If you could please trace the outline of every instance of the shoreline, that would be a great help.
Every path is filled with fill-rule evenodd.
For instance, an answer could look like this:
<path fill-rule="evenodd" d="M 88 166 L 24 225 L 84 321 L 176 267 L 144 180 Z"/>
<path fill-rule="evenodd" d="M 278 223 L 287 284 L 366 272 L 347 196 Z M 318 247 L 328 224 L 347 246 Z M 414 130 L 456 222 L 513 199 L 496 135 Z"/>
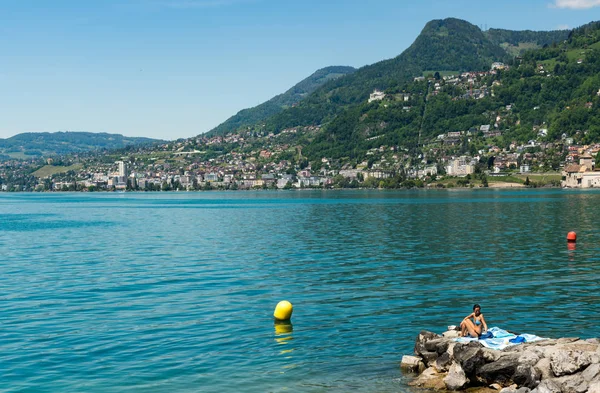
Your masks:
<path fill-rule="evenodd" d="M 231 189 L 191 190 L 146 191 L 142 190 L 96 190 L 92 191 L 86 190 L 76 190 L 70 191 L 64 190 L 51 191 L 53 190 L 35 191 L 31 190 L 25 191 L 0 191 L 0 195 L 3 194 L 55 194 L 96 193 L 100 194 L 111 193 L 117 194 L 130 193 L 183 193 L 228 192 L 295 192 L 318 191 L 380 191 L 413 191 L 417 190 L 428 191 L 474 191 L 490 189 L 504 189 L 527 190 L 537 189 L 541 190 L 556 189 L 565 190 L 569 188 L 553 186 L 532 187 L 517 183 L 500 182 L 496 183 L 490 183 L 488 187 L 450 187 L 446 188 L 432 186 L 422 187 L 400 188 L 311 188 L 279 189 Z"/>
<path fill-rule="evenodd" d="M 460 339 L 457 331 L 447 331 L 440 335 L 429 331 L 421 331 L 415 340 L 414 355 L 406 355 L 402 358 L 401 369 L 416 376 L 409 382 L 410 386 L 437 391 L 463 391 L 511 393 L 551 393 L 555 392 L 592 393 L 600 393 L 600 340 L 596 338 L 582 340 L 578 337 L 551 339 L 524 334 L 520 335 L 503 331 L 496 339 Z"/>

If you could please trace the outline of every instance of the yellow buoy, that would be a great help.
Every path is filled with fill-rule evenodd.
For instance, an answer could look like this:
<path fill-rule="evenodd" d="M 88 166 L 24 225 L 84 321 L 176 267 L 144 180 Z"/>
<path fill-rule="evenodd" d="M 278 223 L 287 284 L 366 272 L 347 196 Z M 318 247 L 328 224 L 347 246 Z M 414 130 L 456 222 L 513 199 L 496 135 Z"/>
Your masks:
<path fill-rule="evenodd" d="M 283 321 L 289 320 L 292 316 L 293 308 L 292 304 L 288 301 L 280 301 L 277 305 L 275 309 L 274 314 L 275 319 Z"/>

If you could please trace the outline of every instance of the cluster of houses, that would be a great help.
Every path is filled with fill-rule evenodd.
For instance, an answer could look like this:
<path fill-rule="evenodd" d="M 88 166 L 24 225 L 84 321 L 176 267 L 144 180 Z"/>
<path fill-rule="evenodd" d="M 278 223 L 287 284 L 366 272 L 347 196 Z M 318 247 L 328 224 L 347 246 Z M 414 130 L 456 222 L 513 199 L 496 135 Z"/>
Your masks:
<path fill-rule="evenodd" d="M 317 188 L 324 187 L 334 184 L 334 176 L 339 175 L 351 179 L 365 179 L 370 177 L 381 179 L 393 176 L 393 171 L 365 167 L 366 163 L 362 169 L 353 169 L 347 166 L 339 170 L 330 170 L 325 168 L 313 172 L 310 167 L 301 170 L 293 174 L 277 171 L 271 172 L 257 171 L 255 166 L 251 165 L 236 169 L 219 166 L 197 168 L 189 167 L 184 170 L 164 168 L 148 170 L 133 170 L 126 162 L 118 161 L 115 165 L 119 168 L 115 171 L 88 173 L 85 169 L 78 172 L 76 180 L 62 180 L 58 179 L 51 182 L 50 190 L 59 191 L 93 187 L 97 190 L 168 190 L 172 189 L 185 190 L 194 190 L 203 189 L 207 187 L 221 189 L 292 188 Z M 42 178 L 38 185 L 41 189 L 46 185 Z M 288 163 L 280 163 L 281 169 L 289 167 Z"/>
<path fill-rule="evenodd" d="M 562 172 L 562 187 L 569 188 L 595 188 L 600 187 L 600 168 L 596 167 L 595 158 L 600 150 L 600 143 L 592 146 L 570 146 L 567 158 L 567 164 Z"/>

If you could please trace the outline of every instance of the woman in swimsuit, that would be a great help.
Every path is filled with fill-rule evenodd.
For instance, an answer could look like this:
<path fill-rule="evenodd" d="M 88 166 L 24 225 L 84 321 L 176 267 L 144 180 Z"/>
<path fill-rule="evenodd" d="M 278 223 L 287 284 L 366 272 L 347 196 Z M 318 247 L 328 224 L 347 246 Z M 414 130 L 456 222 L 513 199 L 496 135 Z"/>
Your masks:
<path fill-rule="evenodd" d="M 473 313 L 464 318 L 460 325 L 461 329 L 461 336 L 464 337 L 471 336 L 469 337 L 477 338 L 483 333 L 481 332 L 487 331 L 487 325 L 485 320 L 483 314 L 481 314 L 481 308 L 479 304 L 475 304 L 473 307 Z"/>

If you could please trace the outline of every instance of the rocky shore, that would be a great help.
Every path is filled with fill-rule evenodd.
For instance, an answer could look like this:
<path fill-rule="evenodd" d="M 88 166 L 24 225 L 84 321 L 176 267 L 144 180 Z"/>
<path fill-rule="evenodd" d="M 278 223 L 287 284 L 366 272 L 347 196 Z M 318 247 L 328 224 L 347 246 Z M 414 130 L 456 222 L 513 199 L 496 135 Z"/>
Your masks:
<path fill-rule="evenodd" d="M 487 348 L 477 341 L 466 343 L 455 342 L 458 332 L 450 331 L 440 335 L 427 331 L 423 331 L 417 336 L 413 356 L 407 355 L 402 358 L 401 368 L 406 371 L 417 373 L 410 385 L 427 389 L 440 390 L 465 390 L 483 392 L 498 391 L 502 393 L 518 392 L 523 393 L 600 393 L 600 340 L 572 338 L 549 339 L 510 346 L 501 351 Z"/>

